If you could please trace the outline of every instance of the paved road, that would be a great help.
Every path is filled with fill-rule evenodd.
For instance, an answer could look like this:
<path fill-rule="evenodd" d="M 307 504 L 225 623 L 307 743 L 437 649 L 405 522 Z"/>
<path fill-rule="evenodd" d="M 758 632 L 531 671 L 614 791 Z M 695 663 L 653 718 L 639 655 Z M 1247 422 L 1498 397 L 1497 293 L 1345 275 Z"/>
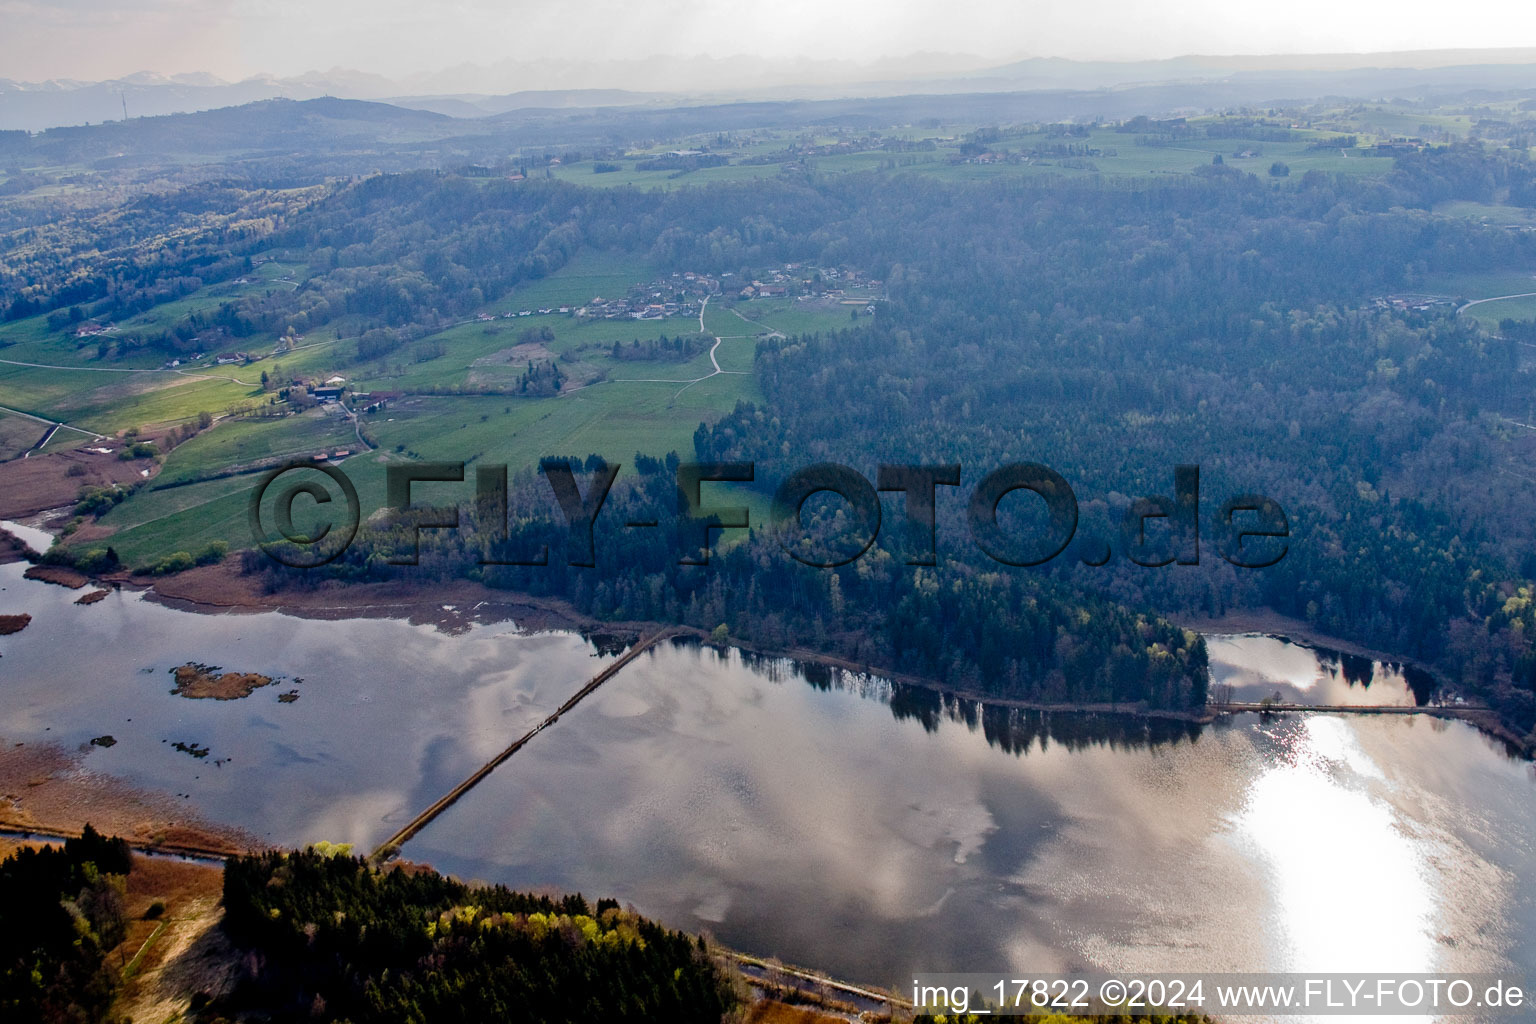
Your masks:
<path fill-rule="evenodd" d="M 1458 315 L 1464 312 L 1473 306 L 1485 303 L 1494 302 L 1510 299 L 1536 297 L 1536 292 L 1528 292 L 1508 295 L 1498 296 L 1475 300 L 1470 301 L 1457 309 Z"/>

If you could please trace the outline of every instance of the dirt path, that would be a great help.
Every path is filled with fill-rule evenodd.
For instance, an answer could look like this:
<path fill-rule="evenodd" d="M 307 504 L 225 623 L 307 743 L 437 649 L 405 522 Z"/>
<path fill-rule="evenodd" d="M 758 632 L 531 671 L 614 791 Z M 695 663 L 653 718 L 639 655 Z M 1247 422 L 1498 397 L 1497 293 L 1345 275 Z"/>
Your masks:
<path fill-rule="evenodd" d="M 31 368 L 40 368 L 70 371 L 116 373 L 169 373 L 197 379 L 224 380 L 251 387 L 257 386 L 256 382 L 247 382 L 231 376 L 165 368 L 92 367 L 46 364 L 0 359 L 0 364 Z"/>
<path fill-rule="evenodd" d="M 154 1022 L 180 1020 L 189 1009 L 192 995 L 200 993 L 216 996 L 228 993 L 233 987 L 241 964 L 219 925 L 223 915 L 218 894 L 204 894 L 182 901 L 165 917 L 164 928 L 156 929 L 140 948 L 131 955 L 132 971 L 115 1008 L 120 1016 L 135 1021 Z"/>
<path fill-rule="evenodd" d="M 729 371 L 721 368 L 716 358 L 716 352 L 725 338 L 716 335 L 712 346 L 708 353 L 713 368 L 712 372 L 699 377 L 688 379 L 658 378 L 613 378 L 597 381 L 561 392 L 561 397 L 601 384 L 622 383 L 666 383 L 683 385 L 672 397 L 670 401 L 674 401 L 690 387 L 719 375 L 733 374 L 738 375 L 749 375 L 749 371 Z M 699 322 L 700 333 L 709 333 L 704 325 L 704 313 L 710 297 L 706 296 L 700 307 Z"/>

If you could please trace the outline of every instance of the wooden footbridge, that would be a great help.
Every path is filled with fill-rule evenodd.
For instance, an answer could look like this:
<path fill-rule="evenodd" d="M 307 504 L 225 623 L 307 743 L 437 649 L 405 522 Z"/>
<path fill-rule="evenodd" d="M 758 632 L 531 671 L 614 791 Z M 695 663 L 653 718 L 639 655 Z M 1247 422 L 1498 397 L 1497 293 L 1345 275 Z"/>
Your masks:
<path fill-rule="evenodd" d="M 397 854 L 401 846 L 541 732 L 553 724 L 640 655 L 662 641 L 687 632 L 681 629 L 664 629 L 639 640 L 625 653 L 598 673 L 551 714 L 480 767 L 472 774 L 424 810 L 372 852 L 369 859 L 379 863 Z"/>
<path fill-rule="evenodd" d="M 1270 713 L 1291 712 L 1408 715 L 1420 714 L 1448 718 L 1459 718 L 1490 711 L 1486 707 L 1467 705 L 1424 706 L 1406 705 L 1325 705 L 1276 702 L 1224 702 L 1207 705 L 1212 713 L 1228 713 L 1249 712 Z"/>

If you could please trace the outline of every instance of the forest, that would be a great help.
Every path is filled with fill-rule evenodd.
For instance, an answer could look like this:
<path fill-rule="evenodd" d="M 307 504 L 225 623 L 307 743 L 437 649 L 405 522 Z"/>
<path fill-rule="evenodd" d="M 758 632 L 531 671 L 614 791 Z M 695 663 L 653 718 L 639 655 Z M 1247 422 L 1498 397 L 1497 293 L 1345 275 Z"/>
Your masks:
<path fill-rule="evenodd" d="M 1226 566 L 1208 543 L 1203 564 L 1150 571 L 1118 557 L 1101 569 L 1061 561 L 1022 572 L 976 561 L 964 540 L 958 501 L 940 502 L 940 536 L 951 538 L 941 570 L 916 570 L 877 556 L 832 573 L 787 566 L 766 537 L 731 550 L 693 584 L 682 570 L 631 554 L 624 539 L 598 570 L 481 570 L 468 558 L 464 570 L 501 584 L 566 596 L 593 614 L 687 622 L 770 646 L 792 640 L 875 665 L 1033 699 L 1143 699 L 1168 707 L 1203 702 L 1199 656 L 1156 616 L 1268 605 L 1333 634 L 1426 662 L 1458 691 L 1495 702 L 1522 735 L 1536 726 L 1536 662 L 1530 650 L 1531 484 L 1511 469 L 1528 443 L 1509 422 L 1529 419 L 1530 389 L 1515 341 L 1446 311 L 1408 312 L 1371 301 L 1449 272 L 1536 265 L 1532 236 L 1430 215 L 1421 208 L 1446 194 L 1468 195 L 1528 170 L 1504 155 L 1464 147 L 1403 165 L 1385 181 L 1313 175 L 1282 189 L 1241 174 L 1148 183 L 1001 182 L 960 188 L 914 177 L 790 181 L 662 195 L 621 190 L 576 196 L 559 184 L 540 188 L 571 217 L 561 228 L 525 205 L 538 190 L 518 192 L 519 226 L 502 234 L 509 256 L 570 251 L 547 240 L 644 251 L 665 267 L 720 271 L 770 261 L 808 260 L 857 266 L 887 282 L 877 316 L 838 332 L 758 341 L 755 365 L 766 399 L 699 428 L 693 456 L 703 462 L 754 461 L 762 480 L 823 459 L 853 465 L 959 462 L 971 468 L 1038 460 L 1064 473 L 1082 500 L 1081 536 L 1113 537 L 1129 497 L 1170 493 L 1174 464 L 1198 464 L 1205 495 L 1263 492 L 1287 510 L 1292 534 L 1286 558 L 1267 570 Z M 493 247 L 465 258 L 459 239 L 474 222 L 467 183 L 435 176 L 400 176 L 340 193 L 288 228 L 287 242 L 343 251 L 386 226 L 373 192 L 388 190 L 392 214 L 456 253 L 430 280 L 434 287 L 471 290 L 499 260 Z M 350 578 L 392 572 L 363 545 L 331 572 Z M 1149 667 L 1166 655 L 1175 666 L 1165 678 Z"/>
<path fill-rule="evenodd" d="M 121 839 L 103 837 L 87 823 L 80 838 L 67 840 L 61 846 L 23 847 L 0 862 L 0 1016 L 9 1021 L 107 1021 L 115 993 L 118 973 L 106 960 L 106 953 L 122 940 L 125 930 L 123 880 L 132 868 L 128 847 Z"/>
<path fill-rule="evenodd" d="M 718 1021 L 741 998 L 702 940 L 665 929 L 606 899 L 592 905 L 579 895 L 552 898 L 516 893 L 504 887 L 472 887 L 425 869 L 377 869 L 357 858 L 310 850 L 249 856 L 228 861 L 224 873 L 224 928 L 240 948 L 253 951 L 254 974 L 225 1003 L 209 1006 L 208 1014 L 229 1017 L 256 1012 L 266 1019 L 389 1021 L 533 1019 L 556 1022 L 631 1020 Z"/>
<path fill-rule="evenodd" d="M 872 479 L 879 464 L 962 465 L 965 488 L 995 466 L 1037 461 L 1063 474 L 1079 498 L 1083 542 L 1108 540 L 1110 559 L 1066 557 L 1036 568 L 1004 567 L 979 555 L 966 536 L 961 500 L 940 489 L 938 565 L 913 566 L 887 537 L 851 565 L 827 571 L 797 565 L 766 530 L 724 546 L 707 567 L 679 565 L 671 538 L 692 513 L 677 509 L 670 472 L 626 472 L 611 501 L 664 523 L 653 535 L 604 533 L 605 556 L 592 569 L 565 565 L 560 521 L 542 480 L 524 479 L 507 528 L 481 515 L 474 530 L 429 539 L 422 566 L 390 565 L 405 534 L 373 521 L 345 558 L 306 577 L 251 556 L 243 563 L 275 588 L 338 580 L 454 576 L 560 597 L 599 617 L 688 623 L 766 649 L 802 648 L 983 693 L 1053 701 L 1123 701 L 1186 709 L 1205 702 L 1201 641 L 1169 620 L 1267 606 L 1327 634 L 1426 664 L 1447 695 L 1491 703 L 1519 736 L 1536 731 L 1536 619 L 1530 423 L 1535 420 L 1523 319 L 1495 331 L 1443 304 L 1416 304 L 1400 296 L 1454 290 L 1442 282 L 1536 269 L 1536 233 L 1437 213 L 1444 202 L 1531 204 L 1536 172 L 1526 151 L 1472 140 L 1403 151 L 1383 174 L 1303 173 L 1260 177 L 1216 156 L 1185 173 L 1129 176 L 1062 172 L 950 181 L 914 171 L 819 173 L 811 163 L 786 163 L 775 177 L 655 190 L 433 169 L 296 183 L 262 179 L 251 164 L 118 206 L 82 198 L 76 215 L 53 221 L 24 203 L 6 213 L 17 254 L 0 275 L 0 306 L 12 320 L 49 313 L 59 326 L 114 320 L 250 274 L 277 254 L 300 265 L 287 287 L 244 288 L 152 329 L 103 334 L 91 344 L 105 367 L 144 350 L 167 356 L 305 334 L 331 339 L 356 366 L 439 357 L 453 346 L 434 335 L 588 254 L 616 254 L 665 272 L 741 276 L 790 263 L 855 269 L 882 286 L 871 317 L 854 308 L 845 327 L 758 336 L 751 371 L 760 396 L 698 423 L 693 448 L 671 462 L 754 462 L 757 493 L 811 462 L 848 464 Z M 1122 512 L 1138 498 L 1170 494 L 1174 466 L 1198 465 L 1205 522 L 1230 495 L 1265 494 L 1286 511 L 1287 554 L 1270 568 L 1243 569 L 1223 561 L 1209 532 L 1199 565 L 1137 566 L 1118 540 Z M 562 361 L 536 355 L 504 381 L 423 387 L 422 393 L 564 401 L 570 381 Z M 615 360 L 687 358 L 705 343 L 691 334 L 637 345 L 602 343 Z M 494 548 L 548 544 L 556 554 L 545 567 L 495 565 Z M 804 512 L 829 537 L 845 526 L 845 507 L 818 498 Z M 1151 122 L 1120 127 L 1127 147 L 1185 130 Z M 1270 127 L 1222 123 L 1203 136 L 1270 139 Z M 964 137 L 981 148 L 1007 142 L 1010 132 L 979 128 Z M 571 453 L 617 465 L 632 450 Z M 1018 528 L 1029 529 L 1031 508 L 1010 498 Z M 1078 145 L 1089 129 L 1066 125 L 1061 144 Z M 666 453 L 636 442 L 653 466 Z M 1360 140 L 1318 135 L 1330 147 Z"/>
<path fill-rule="evenodd" d="M 1060 703 L 1142 703 L 1161 708 L 1198 708 L 1206 702 L 1208 677 L 1204 640 L 1166 620 L 1069 585 L 951 558 L 932 568 L 910 568 L 901 545 L 878 543 L 858 560 L 829 570 L 790 559 L 773 530 L 755 530 L 747 541 L 705 555 L 703 537 L 721 518 L 677 504 L 676 455 L 664 460 L 636 458 L 637 474 L 614 485 L 594 526 L 591 552 L 546 498 L 543 482 L 515 481 L 510 508 L 478 503 L 456 531 L 417 530 L 418 512 L 369 523 L 339 558 L 319 569 L 288 568 L 257 549 L 244 552 L 242 566 L 272 588 L 311 587 L 326 581 L 427 581 L 463 576 L 495 587 L 565 599 L 584 613 L 601 619 L 681 623 L 771 652 L 798 649 L 944 684 L 975 694 Z M 846 539 L 839 509 L 808 502 L 802 514 L 816 546 L 833 551 Z M 657 529 L 634 530 L 623 523 L 656 518 Z"/>

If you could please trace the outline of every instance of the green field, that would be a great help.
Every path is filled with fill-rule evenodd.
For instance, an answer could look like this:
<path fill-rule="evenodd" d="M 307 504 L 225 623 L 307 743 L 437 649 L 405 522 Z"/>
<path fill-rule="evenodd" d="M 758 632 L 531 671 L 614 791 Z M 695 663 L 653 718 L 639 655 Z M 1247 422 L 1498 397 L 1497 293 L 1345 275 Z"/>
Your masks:
<path fill-rule="evenodd" d="M 163 468 L 153 484 L 158 488 L 204 478 L 212 474 L 246 466 L 262 460 L 360 448 L 352 426 L 345 418 L 315 409 L 303 414 L 276 419 L 236 419 L 224 421 L 178 446 L 166 456 Z"/>
<path fill-rule="evenodd" d="M 120 359 L 98 354 L 99 338 L 75 339 L 73 329 L 49 329 L 40 316 L 0 328 L 0 405 L 107 433 L 181 422 L 272 402 L 258 382 L 263 370 L 319 376 L 341 373 L 356 391 L 404 391 L 407 396 L 363 418 L 382 455 L 349 461 L 348 467 L 376 508 L 383 494 L 378 458 L 505 462 L 516 470 L 533 466 L 541 456 L 599 453 L 613 461 L 632 463 L 634 454 L 691 453 L 693 431 L 743 401 L 761 399 L 751 373 L 756 337 L 767 332 L 822 329 L 845 324 L 842 307 L 811 311 L 786 299 L 740 304 L 750 321 L 734 315 L 719 298 L 709 308 L 710 328 L 731 336 L 719 345 L 720 374 L 705 349 L 681 361 L 614 359 L 612 345 L 697 332 L 697 319 L 579 321 L 569 314 L 503 318 L 501 313 L 584 305 L 595 297 L 620 298 L 661 276 L 655 267 L 632 256 L 584 252 L 559 272 L 521 286 L 483 308 L 495 321 L 461 323 L 422 340 L 441 344 L 442 355 L 420 341 L 372 364 L 356 364 L 353 342 L 335 340 L 333 326 L 312 333 L 297 350 L 247 365 L 162 367 L 163 354 L 140 351 Z M 358 447 L 350 421 L 317 411 L 282 418 L 226 417 L 167 454 L 155 480 L 99 520 L 111 539 L 76 542 L 95 547 L 110 542 L 130 565 L 149 564 L 175 551 L 195 552 L 217 539 L 236 549 L 250 545 L 244 502 L 262 461 Z M 240 289 L 289 286 L 305 272 L 301 262 L 285 260 L 261 264 L 246 284 L 215 285 L 119 324 L 120 332 L 162 329 Z M 555 359 L 575 390 L 539 398 L 430 393 L 516 386 L 529 358 L 527 349 L 515 352 L 526 330 L 548 327 L 554 337 L 538 339 L 539 362 Z M 0 417 L 0 447 L 12 458 L 37 441 L 46 427 L 18 416 Z M 79 444 L 85 435 L 61 432 L 55 444 Z"/>
<path fill-rule="evenodd" d="M 0 365 L 0 404 L 36 415 L 59 420 L 104 434 L 111 434 L 129 427 L 175 423 L 195 418 L 199 412 L 217 413 L 261 398 L 261 390 L 225 380 L 163 373 L 106 374 L 73 369 L 63 370 Z"/>
<path fill-rule="evenodd" d="M 37 443 L 48 429 L 45 425 L 24 417 L 0 413 L 0 461 L 20 457 Z M 78 440 L 82 435 L 73 435 Z"/>
<path fill-rule="evenodd" d="M 1070 143 L 1098 151 L 1095 155 L 1066 159 L 1047 155 L 1016 163 L 975 164 L 962 162 L 961 143 L 983 125 L 947 125 L 926 131 L 892 128 L 878 132 L 882 138 L 943 139 L 933 150 L 894 154 L 878 147 L 855 152 L 805 155 L 801 160 L 809 173 L 824 175 L 866 172 L 927 174 L 944 180 L 975 181 L 1048 175 L 1079 177 L 1094 174 L 1129 176 L 1190 173 L 1221 155 L 1228 165 L 1268 180 L 1270 165 L 1277 161 L 1288 164 L 1291 180 L 1313 169 L 1334 173 L 1379 175 L 1391 171 L 1393 158 L 1375 155 L 1367 150 L 1310 149 L 1312 142 L 1355 133 L 1362 146 L 1399 136 L 1418 136 L 1420 127 L 1465 136 L 1471 119 L 1458 115 L 1436 115 L 1381 109 L 1324 129 L 1295 129 L 1291 141 L 1257 142 L 1234 138 L 1195 138 L 1164 145 L 1137 145 L 1137 134 L 1096 127 L 1084 135 L 1065 137 L 1051 130 L 1006 135 L 994 144 L 996 152 L 1027 152 L 1040 145 Z M 730 164 L 686 172 L 635 170 L 639 153 L 605 161 L 622 167 L 618 172 L 594 173 L 595 160 L 583 160 L 531 172 L 590 187 L 630 186 L 651 189 L 674 189 L 698 185 L 757 180 L 784 173 L 786 163 L 742 163 L 746 159 L 783 153 L 789 145 L 825 145 L 841 141 L 838 135 L 785 131 L 755 133 L 721 148 L 712 136 L 674 140 L 650 150 L 657 153 L 676 145 L 705 146 L 731 160 Z M 1220 119 L 1195 117 L 1190 123 L 1197 125 Z"/>
<path fill-rule="evenodd" d="M 674 450 L 689 458 L 693 433 L 701 420 L 712 419 L 734 407 L 737 401 L 761 399 L 750 375 L 721 374 L 690 384 L 609 382 L 559 397 L 529 400 L 468 396 L 412 396 L 363 419 L 379 441 L 381 454 L 350 458 L 343 467 L 358 488 L 365 516 L 383 505 L 383 462 L 395 458 L 508 465 L 513 472 L 534 467 L 541 457 L 597 454 L 628 467 L 637 451 L 658 455 Z M 100 524 L 116 531 L 108 538 L 82 542 L 81 547 L 113 546 L 128 565 L 146 566 L 175 551 L 196 553 L 213 540 L 224 540 L 233 550 L 250 546 L 247 503 L 259 473 L 173 486 L 219 466 L 221 458 L 273 454 L 290 442 L 303 448 L 323 436 L 332 447 L 336 434 L 316 433 L 315 426 L 297 417 L 278 421 L 241 421 L 218 425 L 169 454 L 161 477 L 101 518 Z M 767 515 L 767 495 L 744 487 L 728 501 L 752 505 L 756 521 Z"/>
<path fill-rule="evenodd" d="M 615 254 L 583 250 L 563 268 L 547 277 L 518 285 L 507 295 L 485 305 L 484 311 L 495 315 L 508 310 L 535 309 L 543 307 L 579 306 L 598 296 L 612 298 L 626 295 L 631 286 L 645 282 L 658 275 L 657 268 L 645 260 L 630 254 Z"/>
<path fill-rule="evenodd" d="M 862 315 L 864 304 L 849 306 L 835 300 L 804 302 L 788 298 L 754 299 L 754 300 L 719 306 L 712 302 L 706 316 L 706 324 L 712 332 L 724 336 L 745 334 L 751 336 L 774 331 L 788 335 L 805 334 L 845 329 L 856 324 L 850 315 L 850 309 L 858 309 Z"/>
<path fill-rule="evenodd" d="M 531 399 L 467 396 L 419 396 L 407 398 L 364 420 L 384 451 L 399 447 L 424 459 L 466 461 L 484 459 L 517 467 L 531 465 L 543 456 L 597 453 L 613 461 L 630 461 L 636 451 L 659 455 L 674 449 L 685 454 L 692 452 L 692 436 L 699 423 L 730 411 L 738 400 L 761 399 L 755 385 L 748 375 L 722 374 L 691 383 L 608 381 L 557 397 Z"/>
<path fill-rule="evenodd" d="M 128 428 L 173 425 L 193 418 L 205 411 L 215 415 L 265 399 L 259 387 L 260 373 L 280 362 L 288 372 L 329 372 L 334 361 L 345 358 L 346 345 L 326 344 L 324 337 L 276 360 L 261 360 L 250 365 L 215 365 L 211 356 L 200 363 L 185 361 L 175 370 L 163 368 L 165 353 L 143 349 L 104 359 L 98 355 L 98 342 L 128 335 L 128 329 L 94 338 L 75 339 L 72 329 L 49 330 L 44 317 L 33 317 L 0 326 L 0 405 L 66 422 L 103 434 L 112 434 Z M 200 305 L 214 305 L 228 286 L 217 286 L 151 310 L 127 323 L 141 327 L 173 323 Z"/>
<path fill-rule="evenodd" d="M 1464 200 L 1442 202 L 1435 207 L 1435 212 L 1442 215 L 1465 218 L 1488 224 L 1512 226 L 1536 226 L 1536 210 L 1509 206 L 1482 203 Z"/>
<path fill-rule="evenodd" d="M 1536 272 L 1512 268 L 1504 271 L 1442 274 L 1435 274 L 1427 276 L 1419 287 L 1426 292 L 1471 300 L 1536 291 Z"/>
<path fill-rule="evenodd" d="M 253 546 L 249 518 L 249 501 L 262 475 L 245 475 L 156 490 L 143 490 L 102 516 L 98 523 L 115 531 L 110 537 L 73 544 L 84 550 L 112 545 L 124 563 L 134 567 L 150 565 L 173 552 L 183 551 L 194 555 L 215 541 L 225 541 L 233 551 Z M 384 498 L 384 468 L 374 460 L 364 458 L 349 460 L 344 470 L 357 488 L 364 515 L 382 506 Z M 301 531 L 309 527 L 302 506 L 295 505 L 295 524 Z"/>
<path fill-rule="evenodd" d="M 1501 321 L 1506 319 L 1527 320 L 1536 320 L 1536 294 L 1528 297 L 1483 303 L 1470 307 L 1467 311 L 1467 315 L 1474 317 L 1487 329 L 1496 329 Z M 1531 291 L 1536 293 L 1536 282 L 1532 282 Z"/>
<path fill-rule="evenodd" d="M 661 276 L 654 266 L 633 256 L 583 252 L 560 272 L 520 286 L 483 308 L 495 321 L 460 323 L 423 340 L 442 343 L 444 354 L 416 362 L 420 342 L 376 363 L 355 365 L 352 342 L 336 341 L 331 328 L 315 332 L 297 351 L 247 364 L 219 367 L 186 363 L 176 372 L 162 368 L 163 354 L 142 350 L 121 358 L 99 356 L 99 338 L 76 339 L 72 329 L 49 329 L 41 316 L 0 326 L 0 404 L 107 434 L 180 422 L 271 401 L 258 384 L 261 371 L 348 376 L 355 390 L 405 391 L 407 397 L 364 419 L 389 457 L 504 462 L 518 470 L 548 455 L 596 453 L 625 464 L 636 454 L 690 453 L 697 424 L 729 412 L 738 401 L 762 398 L 751 375 L 757 337 L 776 330 L 787 334 L 843 328 L 850 323 L 846 307 L 835 302 L 804 303 L 789 299 L 742 301 L 716 296 L 706 308 L 706 327 L 723 338 L 715 354 L 721 373 L 704 350 L 683 361 L 634 361 L 612 358 L 612 344 L 697 332 L 696 319 L 579 321 L 569 314 L 503 318 L 501 313 L 582 305 L 599 296 L 616 299 Z M 357 447 L 350 423 L 315 411 L 294 418 L 226 418 L 169 453 L 156 480 L 101 519 L 123 559 L 140 566 L 179 550 L 195 551 L 216 538 L 239 548 L 248 544 L 243 498 L 257 475 L 209 479 L 269 459 Z M 292 287 L 305 265 L 292 259 L 263 263 L 245 284 L 214 285 L 119 324 L 120 333 L 162 329 L 242 288 Z M 554 337 L 538 343 L 578 388 L 557 396 L 540 398 L 431 394 L 422 391 L 514 387 L 527 362 L 515 349 L 528 328 L 546 328 Z M 12 458 L 37 441 L 45 427 L 18 416 L 0 417 L 0 443 Z M 79 444 L 85 435 L 61 431 L 49 447 Z M 743 493 L 766 516 L 766 496 L 748 488 Z"/>

